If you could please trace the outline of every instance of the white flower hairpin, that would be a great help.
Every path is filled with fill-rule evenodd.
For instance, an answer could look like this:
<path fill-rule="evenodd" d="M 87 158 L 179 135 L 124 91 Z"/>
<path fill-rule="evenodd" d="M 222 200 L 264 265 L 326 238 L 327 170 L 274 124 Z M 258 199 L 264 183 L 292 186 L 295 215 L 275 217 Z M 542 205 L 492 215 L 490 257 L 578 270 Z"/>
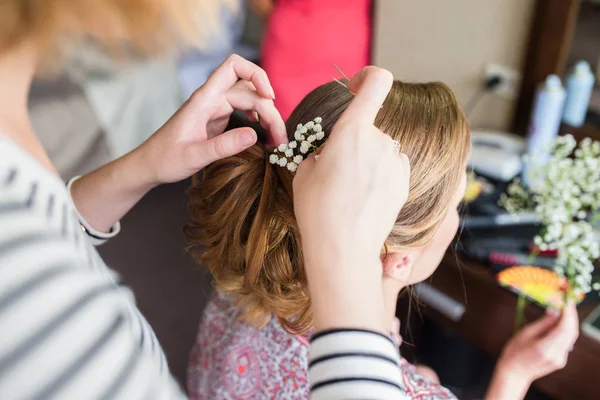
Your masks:
<path fill-rule="evenodd" d="M 302 161 L 307 157 L 309 153 L 316 150 L 325 140 L 325 134 L 321 126 L 322 118 L 318 117 L 313 120 L 303 125 L 298 123 L 294 136 L 295 140 L 287 144 L 280 144 L 269 157 L 270 164 L 276 164 L 282 167 L 286 167 L 290 172 L 295 172 Z"/>

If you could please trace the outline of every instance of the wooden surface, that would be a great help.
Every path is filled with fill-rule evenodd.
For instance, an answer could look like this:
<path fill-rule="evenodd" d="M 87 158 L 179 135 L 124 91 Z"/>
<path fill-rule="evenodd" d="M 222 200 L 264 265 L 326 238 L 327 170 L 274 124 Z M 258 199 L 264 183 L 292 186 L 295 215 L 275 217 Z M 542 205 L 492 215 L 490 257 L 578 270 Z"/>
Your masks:
<path fill-rule="evenodd" d="M 563 123 L 562 122 L 559 133 L 562 134 L 572 134 L 578 142 L 585 138 L 589 138 L 596 141 L 600 141 L 600 127 L 585 124 L 580 127 L 573 127 Z"/>
<path fill-rule="evenodd" d="M 498 286 L 487 266 L 476 262 L 460 260 L 453 254 L 448 253 L 431 279 L 431 285 L 456 300 L 466 304 L 466 311 L 460 321 L 453 322 L 430 308 L 426 308 L 426 314 L 435 321 L 447 329 L 461 336 L 474 345 L 494 357 L 498 356 L 505 344 L 512 335 L 517 296 Z M 567 367 L 535 382 L 536 387 L 547 394 L 559 399 L 571 400 L 600 399 L 600 343 L 582 333 L 570 355 Z M 542 315 L 543 310 L 531 304 L 526 311 L 526 319 L 531 321 Z M 580 322 L 593 310 L 597 302 L 586 303 L 579 306 Z"/>

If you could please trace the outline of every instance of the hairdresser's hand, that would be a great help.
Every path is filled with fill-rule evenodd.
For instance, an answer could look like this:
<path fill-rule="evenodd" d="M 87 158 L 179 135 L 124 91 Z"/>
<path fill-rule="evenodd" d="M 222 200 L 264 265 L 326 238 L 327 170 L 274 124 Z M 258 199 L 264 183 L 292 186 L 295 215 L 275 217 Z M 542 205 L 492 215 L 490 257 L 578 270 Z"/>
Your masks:
<path fill-rule="evenodd" d="M 258 138 L 252 128 L 239 128 L 224 132 L 233 110 L 245 110 L 250 118 L 254 120 L 254 113 L 258 114 L 260 123 L 270 134 L 269 141 L 273 144 L 280 144 L 287 139 L 284 122 L 273 104 L 274 93 L 266 74 L 261 68 L 237 55 L 231 55 L 219 66 L 203 86 L 198 89 L 173 117 L 140 148 L 147 156 L 148 164 L 155 184 L 174 182 L 187 178 L 212 162 L 238 153 L 253 145 Z"/>
<path fill-rule="evenodd" d="M 236 154 L 253 145 L 257 141 L 256 133 L 250 127 L 223 132 L 234 109 L 245 110 L 251 117 L 255 112 L 259 115 L 261 124 L 270 134 L 270 142 L 277 144 L 286 141 L 285 124 L 273 104 L 273 92 L 265 72 L 253 63 L 235 55 L 229 57 L 191 97 L 170 120 L 140 147 L 128 154 L 79 179 L 72 187 L 72 196 L 78 210 L 95 229 L 106 232 L 120 219 L 151 189 L 159 184 L 179 181 L 192 175 L 215 160 Z"/>
<path fill-rule="evenodd" d="M 387 70 L 367 66 L 350 81 L 349 86 L 356 96 L 337 122 L 317 161 L 313 155 L 301 163 L 293 182 L 295 212 L 301 234 L 316 329 L 351 326 L 380 331 L 387 335 L 383 314 L 380 252 L 408 195 L 409 179 L 409 163 L 407 157 L 394 150 L 392 139 L 373 126 L 374 120 L 392 85 L 393 77 Z"/>
<path fill-rule="evenodd" d="M 579 322 L 575 304 L 571 302 L 564 309 L 562 313 L 547 313 L 542 317 L 534 322 L 527 325 L 512 338 L 504 349 L 497 365 L 487 399 L 522 398 L 530 385 L 535 380 L 565 367 L 569 354 L 579 335 Z M 502 392 L 512 392 L 512 397 L 503 396 Z M 517 392 L 521 397 L 514 396 Z M 491 393 L 494 389 L 497 393 Z"/>

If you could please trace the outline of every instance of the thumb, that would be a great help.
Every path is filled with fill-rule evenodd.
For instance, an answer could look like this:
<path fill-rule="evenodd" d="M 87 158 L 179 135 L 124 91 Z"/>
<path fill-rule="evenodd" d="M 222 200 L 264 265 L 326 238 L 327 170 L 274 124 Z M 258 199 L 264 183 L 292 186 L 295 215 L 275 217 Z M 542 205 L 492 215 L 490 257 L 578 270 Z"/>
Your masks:
<path fill-rule="evenodd" d="M 560 313 L 553 310 L 548 309 L 545 315 L 534 322 L 530 323 L 524 327 L 518 335 L 522 338 L 526 340 L 530 340 L 541 336 L 556 325 L 560 317 Z"/>
<path fill-rule="evenodd" d="M 380 110 L 382 105 L 386 99 L 393 84 L 393 75 L 388 71 L 384 69 L 371 66 L 367 66 L 360 71 L 348 82 L 349 88 L 355 92 L 354 97 L 340 118 L 340 120 L 359 118 L 367 122 L 372 125 L 374 122 Z"/>
<path fill-rule="evenodd" d="M 198 142 L 191 150 L 198 169 L 202 168 L 217 160 L 232 156 L 245 150 L 255 144 L 257 140 L 256 132 L 251 128 L 243 127 L 227 131 L 209 140 Z"/>

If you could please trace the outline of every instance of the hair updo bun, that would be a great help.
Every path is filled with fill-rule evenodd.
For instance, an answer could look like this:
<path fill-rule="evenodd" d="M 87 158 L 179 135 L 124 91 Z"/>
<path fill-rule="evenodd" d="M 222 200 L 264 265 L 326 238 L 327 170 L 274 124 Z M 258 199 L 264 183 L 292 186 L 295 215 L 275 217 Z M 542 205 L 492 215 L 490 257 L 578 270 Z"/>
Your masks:
<path fill-rule="evenodd" d="M 189 190 L 191 222 L 184 229 L 191 242 L 190 250 L 199 263 L 207 265 L 212 273 L 217 290 L 229 295 L 238 303 L 246 320 L 258 327 L 264 325 L 273 314 L 290 333 L 301 334 L 312 328 L 312 318 L 300 237 L 293 210 L 292 172 L 268 162 L 269 152 L 259 143 L 242 153 L 216 162 L 205 168 L 200 182 Z M 470 136 L 467 122 L 452 92 L 442 83 L 410 84 L 396 81 L 375 121 L 376 126 L 401 144 L 411 163 L 409 198 L 402 209 L 388 241 L 388 246 L 401 247 L 421 246 L 431 240 L 446 213 L 447 207 L 459 184 L 469 150 Z M 322 116 L 322 128 L 328 134 L 353 97 L 347 89 L 333 81 L 310 92 L 296 108 L 286 123 L 289 139 L 294 140 L 295 127 Z"/>

